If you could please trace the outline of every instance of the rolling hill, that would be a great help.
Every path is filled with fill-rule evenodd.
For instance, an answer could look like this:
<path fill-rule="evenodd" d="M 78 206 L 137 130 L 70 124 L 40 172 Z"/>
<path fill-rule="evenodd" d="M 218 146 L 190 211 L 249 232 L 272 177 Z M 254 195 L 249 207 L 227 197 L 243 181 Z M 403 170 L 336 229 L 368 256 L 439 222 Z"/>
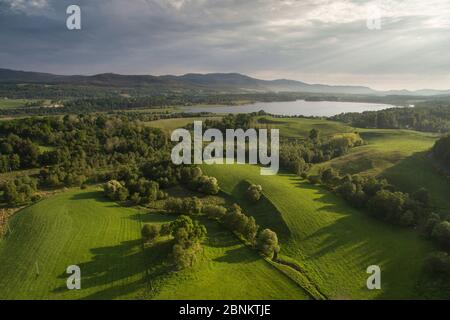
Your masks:
<path fill-rule="evenodd" d="M 207 225 L 208 235 L 201 261 L 192 269 L 176 272 L 165 262 L 171 247 L 169 242 L 162 241 L 143 251 L 140 233 L 142 223 L 158 224 L 169 221 L 174 218 L 154 213 L 146 213 L 136 209 L 122 207 L 105 199 L 99 190 L 91 188 L 87 190 L 74 189 L 44 200 L 17 213 L 10 222 L 11 233 L 4 239 L 0 239 L 0 300 L 5 299 L 189 299 L 310 299 L 305 291 L 289 278 L 260 257 L 256 252 L 246 247 L 231 234 L 216 223 L 201 221 Z M 67 290 L 65 269 L 70 265 L 78 265 L 81 270 L 81 290 Z"/>
<path fill-rule="evenodd" d="M 418 299 L 423 294 L 418 287 L 418 279 L 422 279 L 422 269 L 426 255 L 434 250 L 431 244 L 423 240 L 414 231 L 390 226 L 370 218 L 367 214 L 349 207 L 343 200 L 328 192 L 304 182 L 294 175 L 282 174 L 275 176 L 260 176 L 258 167 L 246 165 L 203 165 L 203 170 L 209 175 L 217 177 L 223 190 L 241 204 L 248 213 L 252 214 L 263 227 L 268 227 L 278 231 L 282 247 L 282 253 L 295 261 L 326 296 L 333 299 Z M 262 185 L 264 196 L 270 201 L 271 205 L 252 206 L 244 199 L 245 193 L 241 186 L 243 180 Z M 367 277 L 366 268 L 374 264 L 380 266 L 382 271 L 382 290 L 369 291 L 365 285 Z M 439 292 L 440 298 L 447 293 Z"/>
<path fill-rule="evenodd" d="M 171 75 L 156 76 L 150 75 L 123 75 L 111 73 L 107 73 L 88 76 L 84 75 L 56 75 L 47 73 L 20 71 L 5 69 L 0 69 L 0 83 L 13 83 L 17 84 L 30 83 L 84 86 L 116 87 L 121 88 L 149 88 L 154 89 L 177 90 L 181 89 L 192 90 L 230 92 L 295 92 L 341 94 L 368 95 L 424 96 L 441 95 L 450 95 L 450 90 L 427 90 L 409 91 L 405 90 L 397 91 L 378 91 L 362 86 L 336 86 L 320 84 L 309 84 L 305 82 L 285 79 L 267 80 L 258 79 L 237 73 L 216 73 L 202 74 L 192 73 L 179 76 Z"/>

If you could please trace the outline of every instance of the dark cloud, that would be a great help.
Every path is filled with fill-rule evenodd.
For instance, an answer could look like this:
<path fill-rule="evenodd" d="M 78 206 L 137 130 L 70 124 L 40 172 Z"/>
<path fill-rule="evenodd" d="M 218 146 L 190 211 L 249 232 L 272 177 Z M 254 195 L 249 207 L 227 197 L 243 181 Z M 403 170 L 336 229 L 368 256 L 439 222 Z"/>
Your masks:
<path fill-rule="evenodd" d="M 450 87 L 450 77 L 446 72 L 450 66 L 450 59 L 446 52 L 450 46 L 449 29 L 450 24 L 445 9 L 450 9 L 446 1 L 431 0 L 425 8 L 422 1 L 380 0 L 376 1 L 322 0 L 140 0 L 129 1 L 121 0 L 72 1 L 60 0 L 0 0 L 0 67 L 44 71 L 66 74 L 90 74 L 104 72 L 155 74 L 198 72 L 240 72 L 267 78 L 291 78 L 313 82 L 360 84 L 383 88 Z M 82 14 L 82 31 L 67 31 L 65 24 L 67 6 L 75 3 L 81 6 Z M 375 4 L 382 8 L 382 30 L 369 30 L 366 25 L 369 6 Z"/>

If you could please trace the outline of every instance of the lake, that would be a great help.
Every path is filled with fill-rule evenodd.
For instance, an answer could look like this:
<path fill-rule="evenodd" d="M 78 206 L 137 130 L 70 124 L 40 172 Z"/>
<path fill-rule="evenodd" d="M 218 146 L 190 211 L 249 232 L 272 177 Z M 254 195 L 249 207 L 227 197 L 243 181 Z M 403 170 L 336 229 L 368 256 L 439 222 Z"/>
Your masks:
<path fill-rule="evenodd" d="M 224 114 L 231 113 L 249 113 L 263 110 L 268 113 L 278 115 L 297 116 L 295 115 L 328 117 L 347 112 L 355 112 L 374 111 L 392 108 L 395 106 L 384 104 L 370 103 L 348 102 L 313 101 L 296 100 L 298 101 L 280 102 L 261 102 L 237 106 L 214 106 L 210 107 L 206 106 L 197 107 L 193 106 L 184 108 L 184 111 L 192 113 L 207 112 Z"/>

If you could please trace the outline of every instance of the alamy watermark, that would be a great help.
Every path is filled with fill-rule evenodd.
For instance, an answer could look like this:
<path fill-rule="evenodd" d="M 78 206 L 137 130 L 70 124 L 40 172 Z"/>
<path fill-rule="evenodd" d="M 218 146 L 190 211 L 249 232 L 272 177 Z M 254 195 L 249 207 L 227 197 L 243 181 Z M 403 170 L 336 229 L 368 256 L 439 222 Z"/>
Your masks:
<path fill-rule="evenodd" d="M 68 30 L 81 30 L 81 8 L 77 5 L 71 5 L 67 7 L 66 12 L 68 16 L 66 20 L 66 26 Z"/>
<path fill-rule="evenodd" d="M 232 164 L 236 163 L 241 164 L 259 164 L 263 166 L 260 170 L 260 175 L 277 175 L 279 168 L 279 129 L 271 129 L 269 138 L 269 130 L 265 129 L 249 129 L 245 131 L 242 129 L 226 129 L 225 134 L 225 146 L 223 133 L 217 129 L 207 129 L 203 134 L 203 128 L 202 121 L 194 121 L 194 135 L 193 139 L 190 132 L 185 129 L 177 129 L 172 132 L 171 139 L 174 142 L 179 142 L 172 150 L 171 157 L 173 164 Z M 211 142 L 204 148 L 204 142 Z M 270 155 L 268 146 L 270 141 Z"/>
<path fill-rule="evenodd" d="M 377 265 L 372 265 L 367 268 L 366 272 L 370 275 L 366 281 L 366 285 L 369 290 L 380 290 L 381 288 L 381 268 Z"/>
<path fill-rule="evenodd" d="M 68 289 L 71 290 L 80 290 L 81 288 L 81 270 L 79 266 L 75 265 L 71 265 L 67 267 L 66 272 L 66 273 L 70 275 L 67 279 L 66 284 Z"/>

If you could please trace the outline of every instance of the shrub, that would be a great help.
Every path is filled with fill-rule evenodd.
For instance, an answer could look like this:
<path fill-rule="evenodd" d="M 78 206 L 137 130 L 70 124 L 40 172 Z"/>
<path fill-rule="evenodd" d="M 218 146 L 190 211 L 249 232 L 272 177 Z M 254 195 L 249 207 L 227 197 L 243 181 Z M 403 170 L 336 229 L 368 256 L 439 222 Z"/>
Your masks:
<path fill-rule="evenodd" d="M 436 240 L 439 244 L 446 248 L 450 248 L 450 222 L 446 221 L 444 221 L 437 224 L 434 226 L 431 237 Z"/>
<path fill-rule="evenodd" d="M 435 276 L 437 275 L 441 275 L 449 277 L 450 275 L 450 256 L 445 252 L 438 252 L 431 254 L 426 261 L 425 265 L 431 275 Z"/>
<path fill-rule="evenodd" d="M 215 177 L 203 176 L 198 179 L 198 191 L 199 191 L 206 194 L 214 195 L 218 193 L 219 191 L 219 187 L 217 179 Z"/>
<path fill-rule="evenodd" d="M 247 190 L 247 195 L 250 201 L 255 202 L 256 202 L 261 198 L 262 192 L 262 187 L 261 185 L 257 185 L 251 184 Z"/>
<path fill-rule="evenodd" d="M 388 220 L 392 222 L 397 222 L 403 213 L 403 207 L 405 203 L 406 199 L 406 195 L 400 192 L 393 192 L 386 190 L 380 190 L 374 197 L 369 200 L 369 206 L 372 212 L 377 218 L 384 219 Z"/>
<path fill-rule="evenodd" d="M 182 214 L 197 215 L 201 213 L 202 209 L 202 203 L 196 196 L 191 198 L 186 198 L 182 199 L 178 198 L 168 198 L 165 202 L 164 206 L 166 210 L 172 213 L 178 214 Z"/>
<path fill-rule="evenodd" d="M 124 201 L 128 198 L 129 194 L 129 190 L 118 181 L 116 180 L 111 180 L 104 184 L 104 192 L 107 197 L 113 200 L 120 201 Z"/>
<path fill-rule="evenodd" d="M 165 205 L 164 206 L 166 210 L 172 213 L 174 213 L 179 214 L 183 212 L 183 203 L 182 199 L 178 198 L 169 198 L 165 201 Z"/>
<path fill-rule="evenodd" d="M 432 213 L 426 222 L 423 229 L 424 229 L 424 231 L 425 235 L 431 237 L 431 235 L 435 226 L 439 223 L 440 223 L 440 217 L 438 214 L 434 213 Z"/>
<path fill-rule="evenodd" d="M 265 256 L 269 258 L 273 258 L 275 260 L 279 251 L 280 251 L 280 247 L 278 243 L 278 238 L 276 234 L 276 233 L 269 229 L 264 229 L 259 235 L 257 241 L 257 246 L 260 252 Z"/>
<path fill-rule="evenodd" d="M 326 185 L 334 185 L 339 177 L 339 175 L 335 170 L 331 168 L 328 168 L 322 172 L 321 177 L 321 181 Z"/>
<path fill-rule="evenodd" d="M 152 242 L 157 239 L 160 233 L 160 227 L 156 225 L 152 224 L 145 224 L 142 229 L 141 232 L 142 237 L 145 243 L 146 242 Z"/>
<path fill-rule="evenodd" d="M 203 207 L 202 210 L 209 218 L 214 219 L 222 220 L 225 215 L 226 215 L 227 211 L 225 207 L 216 205 L 207 205 Z"/>

